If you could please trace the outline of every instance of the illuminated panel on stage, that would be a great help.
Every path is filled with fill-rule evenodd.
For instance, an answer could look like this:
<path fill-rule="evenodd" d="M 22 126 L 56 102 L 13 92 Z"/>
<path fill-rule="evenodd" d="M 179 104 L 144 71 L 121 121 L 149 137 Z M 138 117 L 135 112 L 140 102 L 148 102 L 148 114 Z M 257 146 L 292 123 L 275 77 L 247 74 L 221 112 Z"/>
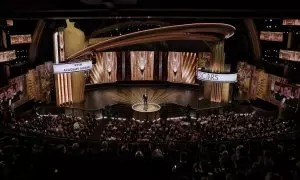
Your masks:
<path fill-rule="evenodd" d="M 153 80 L 153 76 L 154 58 L 154 52 L 152 51 L 132 51 L 130 52 L 131 66 L 131 80 Z"/>
<path fill-rule="evenodd" d="M 92 69 L 89 75 L 90 75 L 90 84 L 96 84 L 113 82 L 117 81 L 117 53 L 115 52 L 97 52 L 96 54 L 95 52 L 96 59 L 96 63 L 94 64 Z"/>
<path fill-rule="evenodd" d="M 195 82 L 195 76 L 196 76 L 195 72 L 197 65 L 197 53 L 187 52 L 169 52 L 168 57 L 168 81 L 173 82 L 192 84 L 196 83 Z"/>
<path fill-rule="evenodd" d="M 205 81 L 218 82 L 232 82 L 232 83 L 237 81 L 237 75 L 236 73 L 230 74 L 213 73 L 208 72 L 204 72 L 199 69 L 198 70 L 197 75 L 197 79 L 201 81 Z"/>

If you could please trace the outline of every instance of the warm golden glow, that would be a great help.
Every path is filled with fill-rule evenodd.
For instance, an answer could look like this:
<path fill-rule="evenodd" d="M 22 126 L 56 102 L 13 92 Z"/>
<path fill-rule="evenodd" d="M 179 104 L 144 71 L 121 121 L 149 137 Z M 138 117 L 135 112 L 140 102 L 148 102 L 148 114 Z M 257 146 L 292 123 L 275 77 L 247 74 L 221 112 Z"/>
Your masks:
<path fill-rule="evenodd" d="M 198 68 L 202 68 L 209 69 L 211 65 L 210 65 L 212 60 L 212 56 L 211 52 L 199 52 L 198 55 Z"/>
<path fill-rule="evenodd" d="M 224 41 L 220 41 L 213 46 L 213 50 L 212 54 L 213 58 L 212 67 L 212 72 L 214 72 L 219 73 L 224 71 L 225 60 L 224 45 Z M 211 85 L 211 96 L 210 100 L 213 102 L 222 102 L 222 83 L 218 83 L 212 82 Z"/>
<path fill-rule="evenodd" d="M 64 45 L 65 43 L 64 49 L 65 53 L 65 57 L 68 57 L 73 54 L 85 48 L 85 37 L 84 32 L 74 26 L 74 22 L 70 22 L 69 20 L 66 20 L 67 27 L 65 28 L 63 32 L 64 40 Z"/>
<path fill-rule="evenodd" d="M 148 96 L 148 103 L 160 104 L 165 103 L 176 102 L 176 99 L 180 97 L 177 96 L 179 96 L 178 91 L 175 90 L 173 91 L 169 89 L 151 89 L 145 88 L 133 89 L 129 89 L 123 88 L 125 89 L 121 89 L 116 92 L 109 92 L 108 94 L 114 101 L 134 105 L 132 104 L 142 103 L 142 98 L 144 93 L 147 92 Z"/>
<path fill-rule="evenodd" d="M 72 93 L 73 97 L 72 98 L 73 103 L 80 103 L 84 101 L 85 97 L 85 77 L 84 72 L 80 71 L 82 72 L 73 72 L 71 73 L 72 85 Z"/>
<path fill-rule="evenodd" d="M 131 67 L 131 80 L 153 80 L 153 75 L 154 57 L 154 52 L 152 51 L 132 51 L 131 53 L 130 51 Z"/>
<path fill-rule="evenodd" d="M 197 61 L 197 54 L 195 53 L 185 52 L 183 53 L 182 54 L 183 58 L 181 59 L 183 60 L 182 65 L 182 81 L 183 83 L 187 83 L 194 84 L 195 82 L 196 75 Z"/>
<path fill-rule="evenodd" d="M 27 91 L 29 99 L 35 99 L 37 98 L 36 83 L 35 78 L 36 80 L 36 72 L 37 74 L 36 70 L 29 70 L 27 74 L 26 75 L 26 79 Z"/>
<path fill-rule="evenodd" d="M 222 88 L 222 102 L 224 102 L 228 103 L 229 102 L 230 94 L 230 83 L 223 83 Z M 224 72 L 225 72 L 229 73 L 230 71 L 230 64 L 226 64 L 224 68 Z"/>
<path fill-rule="evenodd" d="M 85 77 L 84 72 L 74 72 L 72 73 L 61 73 L 55 75 L 55 79 L 56 97 L 57 105 L 63 105 L 71 103 L 80 103 L 84 101 L 85 95 Z M 58 43 L 58 52 L 60 61 L 64 61 L 66 56 L 70 56 L 70 55 L 79 51 L 83 49 L 85 44 L 85 38 L 84 33 L 80 30 L 74 27 L 74 23 L 73 23 L 66 19 L 67 26 L 64 30 L 59 32 Z"/>
<path fill-rule="evenodd" d="M 268 89 L 268 74 L 266 73 L 262 70 L 258 70 L 257 73 L 258 71 L 258 79 L 256 93 L 256 97 L 262 99 L 264 99 L 266 97 Z"/>
<path fill-rule="evenodd" d="M 55 79 L 56 97 L 57 105 L 62 105 L 66 104 L 74 102 L 73 101 L 73 93 L 72 81 L 72 77 L 71 73 L 61 73 L 55 75 Z M 76 87 L 76 92 L 78 92 L 83 88 Z M 74 84 L 73 85 L 74 86 L 79 83 L 79 81 Z"/>
<path fill-rule="evenodd" d="M 181 71 L 182 65 L 182 59 L 183 57 L 182 52 L 169 52 L 168 55 L 168 81 L 173 82 L 182 82 L 182 69 Z"/>
<path fill-rule="evenodd" d="M 187 83 L 194 84 L 195 82 L 196 71 L 197 65 L 197 53 L 185 52 L 169 52 L 168 61 L 168 81 L 172 82 Z"/>
<path fill-rule="evenodd" d="M 117 57 L 116 52 L 100 52 L 96 53 L 96 63 L 94 64 L 92 69 L 90 73 L 90 82 L 91 84 L 95 84 L 104 83 L 113 82 L 117 81 Z"/>

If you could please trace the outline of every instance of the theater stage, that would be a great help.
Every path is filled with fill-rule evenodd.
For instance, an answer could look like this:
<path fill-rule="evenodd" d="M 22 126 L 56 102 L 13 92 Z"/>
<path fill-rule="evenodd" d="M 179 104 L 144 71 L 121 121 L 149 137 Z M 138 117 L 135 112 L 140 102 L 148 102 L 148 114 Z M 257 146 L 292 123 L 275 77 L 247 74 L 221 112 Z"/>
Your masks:
<path fill-rule="evenodd" d="M 142 97 L 143 93 L 147 92 L 148 96 L 148 102 L 157 104 L 161 105 L 171 103 L 179 105 L 184 106 L 190 105 L 193 109 L 198 110 L 215 108 L 224 106 L 223 104 L 217 103 L 212 103 L 208 101 L 203 99 L 203 86 L 193 86 L 178 84 L 159 85 L 143 84 L 124 84 L 120 85 L 112 84 L 107 86 L 103 85 L 97 88 L 93 88 L 93 89 L 86 92 L 86 97 L 84 102 L 79 104 L 72 104 L 65 107 L 84 110 L 89 111 L 94 111 L 99 110 L 105 108 L 105 106 L 109 106 L 117 104 L 127 104 L 132 105 L 138 103 L 143 103 Z"/>

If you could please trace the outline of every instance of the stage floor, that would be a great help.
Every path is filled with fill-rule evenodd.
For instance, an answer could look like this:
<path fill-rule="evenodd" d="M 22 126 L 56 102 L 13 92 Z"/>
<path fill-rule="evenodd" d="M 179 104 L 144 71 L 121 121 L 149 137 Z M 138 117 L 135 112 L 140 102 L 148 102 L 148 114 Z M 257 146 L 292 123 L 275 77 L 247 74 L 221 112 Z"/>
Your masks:
<path fill-rule="evenodd" d="M 224 106 L 219 103 L 212 103 L 206 100 L 203 100 L 203 87 L 201 86 L 197 88 L 171 87 L 154 87 L 133 85 L 136 87 L 119 87 L 109 87 L 105 88 L 103 87 L 92 91 L 86 92 L 86 97 L 85 102 L 78 104 L 73 104 L 66 107 L 72 108 L 92 111 L 102 109 L 108 106 L 120 103 L 132 105 L 138 103 L 143 103 L 142 97 L 143 93 L 147 92 L 148 96 L 148 102 L 150 103 L 161 104 L 172 103 L 184 106 L 190 105 L 194 109 L 209 109 Z"/>

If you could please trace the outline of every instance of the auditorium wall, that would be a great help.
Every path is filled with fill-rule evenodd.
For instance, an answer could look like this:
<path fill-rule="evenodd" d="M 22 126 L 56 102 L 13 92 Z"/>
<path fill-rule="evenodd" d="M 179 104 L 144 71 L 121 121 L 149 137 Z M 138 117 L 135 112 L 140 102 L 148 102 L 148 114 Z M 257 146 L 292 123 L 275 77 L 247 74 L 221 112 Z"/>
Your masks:
<path fill-rule="evenodd" d="M 238 75 L 238 84 L 240 91 L 239 96 L 245 97 L 245 95 L 249 94 L 248 99 L 254 99 L 258 98 L 269 102 L 275 105 L 283 107 L 294 108 L 298 108 L 299 101 L 300 87 L 289 84 L 287 79 L 285 78 L 266 73 L 263 69 L 257 69 L 253 66 L 249 65 L 245 62 L 239 62 L 237 67 Z"/>
<path fill-rule="evenodd" d="M 51 61 L 46 63 L 38 66 L 34 69 L 29 70 L 28 73 L 21 75 L 9 80 L 8 86 L 0 88 L 0 103 L 5 106 L 10 104 L 12 107 L 16 108 L 30 100 L 38 100 L 46 102 L 50 102 L 50 95 L 51 89 L 54 85 L 54 79 Z"/>

